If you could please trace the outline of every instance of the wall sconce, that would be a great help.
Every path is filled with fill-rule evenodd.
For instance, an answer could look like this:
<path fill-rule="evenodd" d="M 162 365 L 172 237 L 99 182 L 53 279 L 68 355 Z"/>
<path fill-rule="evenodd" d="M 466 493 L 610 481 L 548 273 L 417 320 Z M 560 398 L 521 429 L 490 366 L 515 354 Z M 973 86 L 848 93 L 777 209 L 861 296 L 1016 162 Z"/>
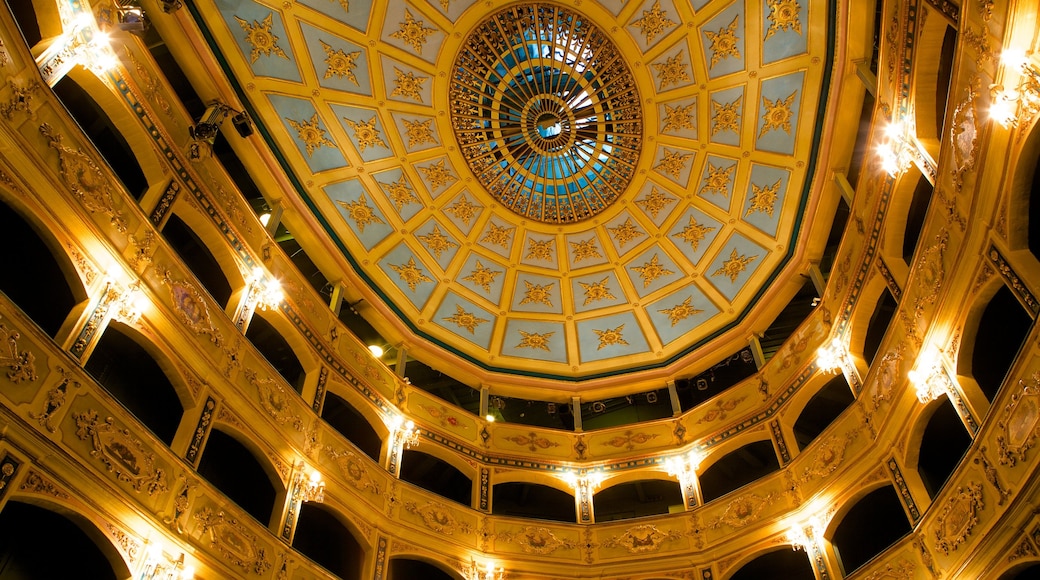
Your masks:
<path fill-rule="evenodd" d="M 1030 65 L 1028 56 L 1019 49 L 1006 49 L 1001 54 L 1002 72 L 1005 84 L 995 84 L 990 87 L 993 92 L 993 100 L 989 113 L 990 117 L 1006 128 L 1010 128 L 1040 112 L 1040 72 Z M 1018 75 L 1018 86 L 1013 89 L 1005 88 L 1011 79 L 1007 76 L 1012 72 Z"/>
<path fill-rule="evenodd" d="M 703 460 L 704 454 L 700 449 L 693 449 L 684 455 L 668 457 L 664 463 L 667 472 L 670 476 L 678 478 L 683 487 L 687 486 L 688 482 L 692 482 L 701 461 Z"/>
<path fill-rule="evenodd" d="M 69 31 L 62 36 L 68 39 L 67 44 L 69 51 L 76 56 L 76 62 L 97 74 L 102 74 L 115 67 L 118 61 L 110 45 L 110 38 L 108 34 L 100 29 L 92 13 L 88 11 L 78 12 L 69 24 Z"/>
<path fill-rule="evenodd" d="M 109 307 L 114 318 L 128 325 L 134 325 L 140 317 L 147 303 L 141 290 L 139 281 L 135 281 L 119 294 Z"/>
<path fill-rule="evenodd" d="M 828 342 L 818 348 L 816 355 L 816 363 L 821 372 L 833 374 L 844 372 L 847 368 L 851 367 L 851 362 L 846 348 L 840 337 L 835 337 Z"/>
<path fill-rule="evenodd" d="M 502 580 L 504 577 L 504 569 L 500 567 L 495 567 L 494 561 L 488 561 L 483 565 L 479 565 L 475 560 L 471 559 L 468 576 L 469 580 Z"/>
<path fill-rule="evenodd" d="M 153 545 L 148 548 L 141 566 L 141 571 L 135 580 L 192 580 L 195 576 L 194 568 L 190 566 L 185 566 L 185 556 L 183 552 L 175 559 L 169 559 L 160 547 Z"/>
<path fill-rule="evenodd" d="M 792 525 L 789 529 L 786 535 L 787 541 L 791 543 L 792 549 L 796 551 L 800 549 L 811 555 L 822 547 L 823 538 L 822 536 L 824 527 L 818 517 L 812 516 L 806 521 L 799 524 Z"/>
<path fill-rule="evenodd" d="M 267 279 L 262 268 L 258 266 L 252 270 L 251 276 L 247 279 L 248 291 L 248 302 L 257 306 L 263 310 L 276 307 L 284 300 L 284 294 L 278 281 L 274 279 Z"/>
<path fill-rule="evenodd" d="M 590 497 L 601 484 L 605 477 L 601 472 L 583 470 L 580 472 L 568 471 L 563 474 L 563 479 L 575 490 L 576 494 L 586 494 Z"/>
<path fill-rule="evenodd" d="M 908 169 L 912 163 L 915 156 L 916 146 L 911 140 L 912 128 L 905 120 L 893 120 L 885 129 L 883 141 L 878 147 L 877 151 L 882 167 L 890 176 L 897 177 Z"/>
<path fill-rule="evenodd" d="M 394 443 L 401 445 L 403 449 L 411 448 L 417 446 L 419 442 L 419 431 L 412 420 L 405 420 L 403 416 L 397 415 L 394 419 L 392 425 Z"/>
<path fill-rule="evenodd" d="M 294 477 L 293 488 L 293 500 L 299 502 L 306 502 L 323 503 L 324 499 L 325 483 L 322 479 L 319 471 L 315 470 L 308 475 L 306 473 L 306 467 L 305 462 L 301 461 L 296 464 L 296 473 Z"/>
<path fill-rule="evenodd" d="M 936 346 L 931 346 L 923 350 L 914 369 L 908 372 L 908 378 L 914 385 L 918 399 L 921 404 L 925 404 L 947 393 L 952 389 L 952 385 L 943 365 L 941 354 Z"/>

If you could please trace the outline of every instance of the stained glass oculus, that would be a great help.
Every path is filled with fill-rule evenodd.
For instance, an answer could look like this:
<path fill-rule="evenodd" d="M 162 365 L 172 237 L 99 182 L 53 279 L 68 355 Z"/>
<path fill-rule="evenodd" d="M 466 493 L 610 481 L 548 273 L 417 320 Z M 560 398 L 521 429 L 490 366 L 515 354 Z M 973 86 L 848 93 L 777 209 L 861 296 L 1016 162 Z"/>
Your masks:
<path fill-rule="evenodd" d="M 605 209 L 623 193 L 635 171 L 642 140 L 643 123 L 639 97 L 630 69 L 610 37 L 583 15 L 560 6 L 544 4 L 513 5 L 488 17 L 467 36 L 455 62 L 450 90 L 452 125 L 463 156 L 482 185 L 502 204 L 521 216 L 548 223 L 570 223 L 590 218 Z"/>

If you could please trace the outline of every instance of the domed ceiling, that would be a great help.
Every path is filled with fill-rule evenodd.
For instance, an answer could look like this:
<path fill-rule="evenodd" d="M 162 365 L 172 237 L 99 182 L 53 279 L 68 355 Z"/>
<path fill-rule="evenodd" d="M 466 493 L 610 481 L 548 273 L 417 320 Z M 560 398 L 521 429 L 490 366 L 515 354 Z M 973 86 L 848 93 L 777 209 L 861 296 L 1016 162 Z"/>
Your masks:
<path fill-rule="evenodd" d="M 578 0 L 568 3 L 453 0 L 311 0 L 281 1 L 219 0 L 219 13 L 201 7 L 202 22 L 244 92 L 243 99 L 318 223 L 355 270 L 354 278 L 370 286 L 400 318 L 402 328 L 490 371 L 576 380 L 671 363 L 739 321 L 789 260 L 804 216 L 830 59 L 828 4 L 822 1 Z"/>

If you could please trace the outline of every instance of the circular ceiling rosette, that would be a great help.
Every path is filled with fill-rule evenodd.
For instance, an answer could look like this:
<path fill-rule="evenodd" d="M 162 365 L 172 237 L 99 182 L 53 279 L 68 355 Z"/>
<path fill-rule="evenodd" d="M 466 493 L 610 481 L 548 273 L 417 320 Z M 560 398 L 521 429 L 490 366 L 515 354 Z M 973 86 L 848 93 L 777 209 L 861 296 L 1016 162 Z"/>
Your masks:
<path fill-rule="evenodd" d="M 469 34 L 457 56 L 450 85 L 452 126 L 465 160 L 481 184 L 506 207 L 522 216 L 546 223 L 573 223 L 592 217 L 608 207 L 624 193 L 635 171 L 642 142 L 643 119 L 636 83 L 621 54 L 607 34 L 582 15 L 563 7 L 539 4 L 513 5 L 487 18 Z"/>

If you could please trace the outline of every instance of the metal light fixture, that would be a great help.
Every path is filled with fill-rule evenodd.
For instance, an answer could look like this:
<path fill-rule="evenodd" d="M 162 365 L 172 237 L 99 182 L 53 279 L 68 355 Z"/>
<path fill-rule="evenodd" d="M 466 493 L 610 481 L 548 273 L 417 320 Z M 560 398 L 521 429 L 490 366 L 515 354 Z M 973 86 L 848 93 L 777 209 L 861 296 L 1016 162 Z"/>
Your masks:
<path fill-rule="evenodd" d="M 883 141 L 878 147 L 877 152 L 883 169 L 890 175 L 895 177 L 905 172 L 913 162 L 916 150 L 916 145 L 912 140 L 912 126 L 904 120 L 897 119 L 888 124 L 885 129 Z"/>
<path fill-rule="evenodd" d="M 849 366 L 848 353 L 840 337 L 834 337 L 828 342 L 818 348 L 816 355 L 816 360 L 817 366 L 822 372 L 834 374 L 841 373 Z"/>
<path fill-rule="evenodd" d="M 257 266 L 252 271 L 251 276 L 247 279 L 248 293 L 248 302 L 255 305 L 263 310 L 276 307 L 284 300 L 284 294 L 277 279 L 268 279 L 261 267 Z"/>
<path fill-rule="evenodd" d="M 322 479 L 319 471 L 315 470 L 308 475 L 306 472 L 306 467 L 305 462 L 301 461 L 296 464 L 296 473 L 294 477 L 293 494 L 293 500 L 301 502 L 306 502 L 323 503 L 324 499 L 325 483 Z"/>
<path fill-rule="evenodd" d="M 392 422 L 393 437 L 395 442 L 400 444 L 404 448 L 411 448 L 417 446 L 419 442 L 419 431 L 412 420 L 406 420 L 402 415 L 397 415 Z"/>
<path fill-rule="evenodd" d="M 941 354 L 936 346 L 930 346 L 923 350 L 914 369 L 908 372 L 908 378 L 914 385 L 919 402 L 925 404 L 951 391 L 952 385 L 943 365 Z"/>
<path fill-rule="evenodd" d="M 811 555 L 821 547 L 822 543 L 823 525 L 817 516 L 812 516 L 808 520 L 791 526 L 788 530 L 786 537 L 787 541 L 792 545 L 792 549 L 796 551 L 800 549 Z"/>
<path fill-rule="evenodd" d="M 991 118 L 1006 128 L 1016 126 L 1021 122 L 1029 119 L 1040 112 L 1040 72 L 1030 64 L 1030 59 L 1023 51 L 1015 49 L 1006 49 L 1001 53 L 1002 75 L 1004 83 L 992 85 L 993 99 L 989 114 Z M 1016 75 L 1018 84 L 1013 88 L 1008 88 L 1008 84 L 1015 81 Z"/>
<path fill-rule="evenodd" d="M 489 560 L 482 565 L 477 563 L 475 559 L 471 559 L 469 567 L 468 580 L 502 580 L 504 577 L 504 569 L 501 567 L 496 567 L 494 562 Z"/>

